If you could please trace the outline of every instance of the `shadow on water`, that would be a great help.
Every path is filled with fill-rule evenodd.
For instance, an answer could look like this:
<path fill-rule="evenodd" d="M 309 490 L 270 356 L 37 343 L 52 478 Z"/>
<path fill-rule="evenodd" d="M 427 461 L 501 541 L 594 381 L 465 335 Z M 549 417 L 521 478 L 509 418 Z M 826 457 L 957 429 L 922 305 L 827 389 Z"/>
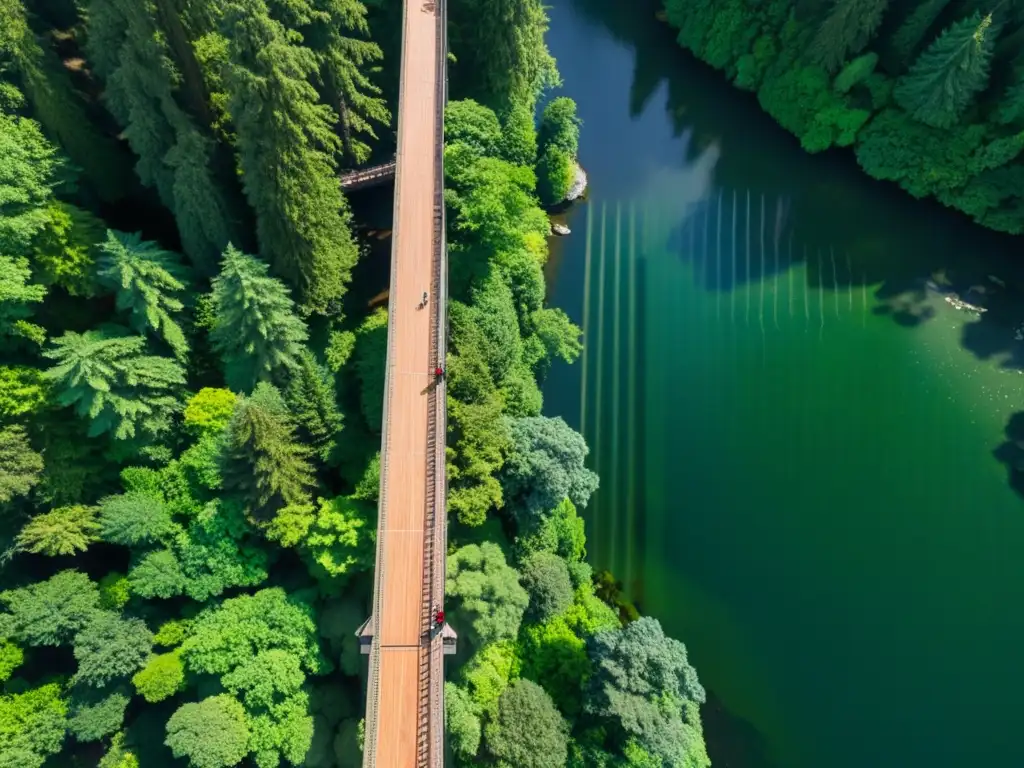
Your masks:
<path fill-rule="evenodd" d="M 876 313 L 887 315 L 900 326 L 914 327 L 936 316 L 928 304 L 928 291 L 954 295 L 990 310 L 965 332 L 962 345 L 982 360 L 1005 354 L 1007 365 L 1024 366 L 1024 354 L 1015 350 L 1014 329 L 1024 318 L 1017 294 L 1024 291 L 1024 271 L 1017 239 L 984 229 L 934 201 L 915 201 L 895 185 L 870 179 L 860 169 L 851 150 L 834 150 L 809 158 L 796 139 L 776 125 L 759 107 L 755 96 L 727 85 L 724 74 L 698 62 L 677 45 L 671 27 L 653 20 L 660 4 L 647 0 L 626 7 L 615 0 L 569 0 L 574 10 L 628 49 L 633 61 L 628 107 L 631 120 L 641 121 L 658 99 L 662 99 L 675 136 L 682 141 L 682 157 L 655 156 L 658 150 L 632 145 L 604 173 L 593 178 L 598 196 L 626 198 L 649 192 L 652 165 L 663 177 L 655 195 L 678 200 L 678 224 L 670 229 L 668 248 L 684 257 L 701 251 L 687 247 L 714 218 L 718 194 L 724 190 L 727 205 L 734 192 L 742 205 L 750 196 L 753 226 L 760 227 L 761 205 L 765 205 L 768 237 L 794 238 L 799 245 L 790 259 L 762 258 L 754 244 L 755 261 L 737 282 L 755 281 L 807 259 L 807 281 L 837 288 L 875 285 Z M 593 115 L 580 111 L 586 126 L 582 151 L 585 166 L 588 143 L 611 146 L 600 133 L 616 131 L 601 125 L 604 114 L 592 108 Z M 706 289 L 731 290 L 734 286 L 725 281 L 703 279 Z M 815 253 L 834 251 L 840 268 L 814 258 Z M 582 102 L 600 102 L 601 96 L 577 96 L 578 82 L 570 95 Z M 610 90 L 601 76 L 583 89 Z M 695 173 L 708 177 L 695 183 L 691 177 Z"/>

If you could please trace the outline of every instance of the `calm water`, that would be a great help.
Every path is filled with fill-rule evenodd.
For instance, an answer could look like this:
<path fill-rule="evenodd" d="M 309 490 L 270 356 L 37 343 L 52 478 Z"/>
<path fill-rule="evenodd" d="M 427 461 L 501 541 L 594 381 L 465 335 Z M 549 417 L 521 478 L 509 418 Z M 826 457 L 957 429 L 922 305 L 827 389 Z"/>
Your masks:
<path fill-rule="evenodd" d="M 593 565 L 612 569 L 642 606 L 685 642 L 716 703 L 706 713 L 715 764 L 748 768 L 950 768 L 1024 766 L 1019 694 L 1024 688 L 1024 509 L 995 453 L 1011 415 L 1024 407 L 1012 308 L 988 275 L 1015 282 L 1011 255 L 1022 247 L 863 177 L 847 155 L 809 157 L 750 100 L 681 52 L 651 12 L 582 0 L 555 0 L 549 42 L 584 122 L 581 158 L 593 181 L 590 202 L 568 215 L 574 235 L 560 242 L 550 265 L 552 298 L 586 328 L 585 364 L 557 369 L 548 380 L 546 408 L 585 432 L 603 487 L 587 512 Z M 954 309 L 943 297 L 950 288 L 992 310 L 981 318 Z"/>

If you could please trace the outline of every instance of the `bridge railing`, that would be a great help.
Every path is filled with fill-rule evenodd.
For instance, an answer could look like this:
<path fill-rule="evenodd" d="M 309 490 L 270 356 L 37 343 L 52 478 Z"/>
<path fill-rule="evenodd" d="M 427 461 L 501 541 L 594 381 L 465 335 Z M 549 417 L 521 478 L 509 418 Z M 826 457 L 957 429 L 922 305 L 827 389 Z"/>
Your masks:
<path fill-rule="evenodd" d="M 350 191 L 382 182 L 395 176 L 397 164 L 395 160 L 369 168 L 353 171 L 340 175 L 340 184 L 343 190 Z"/>

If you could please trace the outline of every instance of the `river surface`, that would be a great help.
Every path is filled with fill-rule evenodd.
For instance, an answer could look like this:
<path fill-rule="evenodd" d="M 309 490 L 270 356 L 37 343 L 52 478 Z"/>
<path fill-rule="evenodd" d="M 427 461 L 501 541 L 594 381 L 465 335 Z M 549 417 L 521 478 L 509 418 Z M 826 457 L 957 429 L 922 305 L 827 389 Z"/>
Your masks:
<path fill-rule="evenodd" d="M 580 157 L 592 180 L 590 200 L 567 214 L 572 236 L 558 241 L 549 268 L 551 299 L 586 330 L 586 357 L 572 367 L 555 367 L 546 384 L 545 410 L 584 432 L 603 485 L 586 512 L 592 564 L 612 570 L 638 604 L 684 642 L 713 700 L 704 710 L 714 764 L 734 768 L 1019 768 L 1024 765 L 1020 695 L 1024 688 L 1024 505 L 1006 469 L 1023 451 L 1003 444 L 1010 419 L 1024 404 L 1014 304 L 995 280 L 1017 282 L 1013 258 L 1022 245 L 972 226 L 939 206 L 918 202 L 861 174 L 849 153 L 809 157 L 745 95 L 674 46 L 671 33 L 645 6 L 589 0 L 553 0 L 549 44 L 584 122 Z M 980 316 L 950 304 L 951 292 L 991 310 Z"/>

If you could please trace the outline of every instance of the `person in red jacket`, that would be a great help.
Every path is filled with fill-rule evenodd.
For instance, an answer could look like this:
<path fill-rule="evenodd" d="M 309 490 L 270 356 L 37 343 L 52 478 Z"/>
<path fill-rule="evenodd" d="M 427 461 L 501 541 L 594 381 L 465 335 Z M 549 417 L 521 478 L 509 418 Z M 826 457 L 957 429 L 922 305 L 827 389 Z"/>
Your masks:
<path fill-rule="evenodd" d="M 434 373 L 436 378 L 438 379 L 442 379 L 444 375 L 444 371 L 442 367 L 436 367 Z"/>
<path fill-rule="evenodd" d="M 442 626 L 445 621 L 445 613 L 443 609 L 438 609 L 435 614 L 435 622 L 436 626 Z"/>

